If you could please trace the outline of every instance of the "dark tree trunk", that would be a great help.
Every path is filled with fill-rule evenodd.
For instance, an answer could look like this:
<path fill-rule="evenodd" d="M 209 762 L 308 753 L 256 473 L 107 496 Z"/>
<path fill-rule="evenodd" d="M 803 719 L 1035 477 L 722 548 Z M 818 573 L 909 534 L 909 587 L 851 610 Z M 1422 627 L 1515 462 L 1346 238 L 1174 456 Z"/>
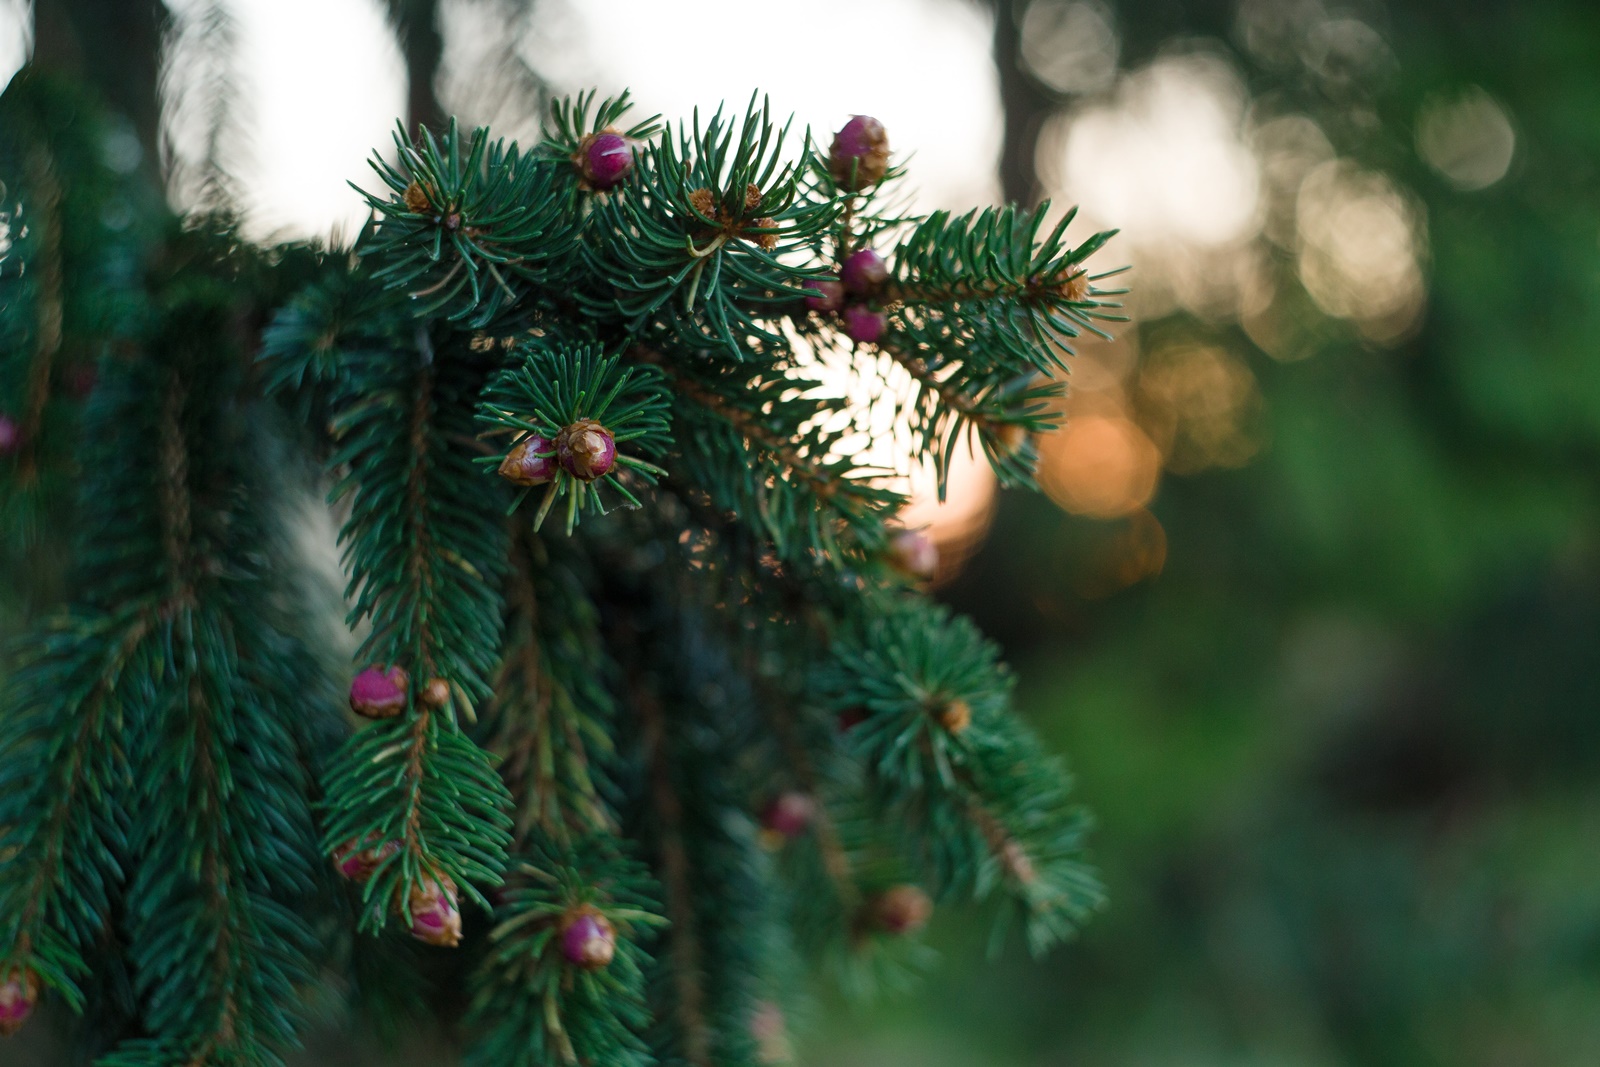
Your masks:
<path fill-rule="evenodd" d="M 35 26 L 34 62 L 39 66 L 68 73 L 96 88 L 110 106 L 130 118 L 152 165 L 160 158 L 158 152 L 160 121 L 159 81 L 162 37 L 168 11 L 160 0 L 34 0 Z"/>
<path fill-rule="evenodd" d="M 1019 0 L 993 0 L 995 19 L 993 55 L 998 75 L 1004 122 L 1003 137 L 999 170 L 1004 199 L 1031 207 L 1040 199 L 1041 191 L 1035 156 L 1042 124 L 1054 108 L 1052 100 L 1023 69 L 1020 48 L 1020 14 L 1024 4 Z"/>
<path fill-rule="evenodd" d="M 442 55 L 442 39 L 437 20 L 437 0 L 390 0 L 390 6 L 406 65 L 408 80 L 408 103 L 407 128 L 414 132 L 418 124 L 436 128 L 442 124 L 444 117 L 435 90 L 435 81 Z"/>

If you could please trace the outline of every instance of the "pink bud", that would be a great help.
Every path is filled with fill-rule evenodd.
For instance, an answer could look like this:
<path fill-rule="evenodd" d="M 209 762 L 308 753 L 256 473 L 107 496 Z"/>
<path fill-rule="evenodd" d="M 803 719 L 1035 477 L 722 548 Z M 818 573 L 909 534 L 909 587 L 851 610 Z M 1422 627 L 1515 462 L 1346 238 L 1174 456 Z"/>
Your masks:
<path fill-rule="evenodd" d="M 33 972 L 27 970 L 12 971 L 0 983 L 0 1036 L 8 1037 L 20 1030 L 31 1014 L 36 1004 L 39 993 L 38 979 Z"/>
<path fill-rule="evenodd" d="M 815 804 L 811 797 L 801 792 L 791 791 L 777 795 L 764 810 L 761 821 L 763 828 L 786 838 L 796 838 L 806 831 L 815 815 Z"/>
<path fill-rule="evenodd" d="M 861 249 L 847 257 L 840 272 L 841 280 L 845 289 L 856 295 L 870 295 L 877 292 L 888 278 L 888 266 L 885 260 L 873 249 Z"/>
<path fill-rule="evenodd" d="M 890 561 L 896 568 L 913 577 L 930 580 L 937 571 L 939 556 L 937 546 L 932 537 L 924 530 L 908 530 L 895 535 L 890 544 Z"/>
<path fill-rule="evenodd" d="M 882 124 L 871 116 L 857 115 L 838 131 L 830 147 L 829 168 L 836 181 L 847 190 L 858 191 L 876 183 L 882 179 L 887 170 L 889 154 L 888 138 Z"/>
<path fill-rule="evenodd" d="M 570 916 L 562 932 L 562 952 L 570 962 L 587 969 L 597 969 L 605 967 L 612 961 L 615 951 L 615 931 L 612 924 L 603 916 L 588 909 Z"/>
<path fill-rule="evenodd" d="M 426 880 L 412 889 L 409 902 L 410 931 L 412 936 L 431 945 L 453 947 L 459 943 L 461 935 L 461 918 L 457 903 L 457 888 L 448 876 L 441 875 L 438 881 Z"/>
<path fill-rule="evenodd" d="M 882 335 L 887 325 L 887 317 L 882 311 L 875 311 L 864 305 L 850 305 L 843 310 L 845 333 L 853 340 L 859 343 L 871 343 L 877 341 Z"/>
<path fill-rule="evenodd" d="M 401 847 L 398 841 L 381 841 L 374 835 L 368 837 L 364 842 L 348 841 L 335 850 L 332 857 L 336 869 L 340 875 L 354 882 L 365 882 L 383 861 L 396 854 Z"/>
<path fill-rule="evenodd" d="M 841 282 L 828 280 L 807 280 L 803 287 L 814 291 L 820 295 L 805 297 L 805 304 L 809 309 L 824 312 L 837 311 L 843 304 L 846 289 Z"/>
<path fill-rule="evenodd" d="M 515 484 L 521 486 L 536 486 L 550 481 L 557 475 L 556 451 L 554 443 L 541 436 L 530 433 L 521 438 L 504 459 L 497 470 L 500 475 Z"/>
<path fill-rule="evenodd" d="M 350 693 L 350 705 L 353 711 L 365 717 L 379 719 L 393 717 L 406 707 L 409 677 L 404 668 L 372 666 L 363 670 L 352 681 Z"/>
<path fill-rule="evenodd" d="M 562 430 L 556 441 L 557 454 L 561 467 L 576 478 L 585 481 L 593 481 L 609 473 L 615 464 L 616 450 L 614 437 L 602 424 L 592 419 L 580 419 Z"/>
<path fill-rule="evenodd" d="M 23 443 L 23 435 L 21 427 L 15 420 L 5 414 L 0 414 L 0 457 L 8 457 L 19 451 Z"/>
<path fill-rule="evenodd" d="M 584 178 L 592 188 L 602 191 L 609 190 L 624 180 L 634 165 L 633 147 L 626 138 L 610 130 L 587 136 L 581 146 L 581 168 Z"/>

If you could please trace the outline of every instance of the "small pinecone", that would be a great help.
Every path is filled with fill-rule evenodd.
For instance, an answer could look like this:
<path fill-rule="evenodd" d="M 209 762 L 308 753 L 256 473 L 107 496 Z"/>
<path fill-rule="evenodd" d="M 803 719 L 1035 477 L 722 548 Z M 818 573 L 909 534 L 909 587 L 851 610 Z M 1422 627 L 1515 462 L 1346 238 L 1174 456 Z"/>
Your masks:
<path fill-rule="evenodd" d="M 688 197 L 691 207 L 701 215 L 714 222 L 720 219 L 720 215 L 715 195 L 711 189 L 702 187 L 691 191 Z"/>
<path fill-rule="evenodd" d="M 883 931 L 897 935 L 906 935 L 920 930 L 930 919 L 933 909 L 932 901 L 924 891 L 914 885 L 902 884 L 891 887 L 876 896 L 871 903 L 871 917 L 876 926 Z"/>
<path fill-rule="evenodd" d="M 890 562 L 894 567 L 910 577 L 925 580 L 933 578 L 938 569 L 939 557 L 937 545 L 927 530 L 905 530 L 895 535 L 890 543 Z"/>
<path fill-rule="evenodd" d="M 877 293 L 888 279 L 888 263 L 873 249 L 860 249 L 846 258 L 840 272 L 840 277 L 845 289 L 852 294 L 867 296 Z"/>
<path fill-rule="evenodd" d="M 350 707 L 358 714 L 368 718 L 379 719 L 389 718 L 399 714 L 406 706 L 410 675 L 402 668 L 372 666 L 358 673 L 352 682 L 350 692 Z"/>
<path fill-rule="evenodd" d="M 592 909 L 586 908 L 569 914 L 563 924 L 561 934 L 562 954 L 572 963 L 585 969 L 596 970 L 606 967 L 614 957 L 616 945 L 615 929 L 605 917 Z"/>
<path fill-rule="evenodd" d="M 435 710 L 443 708 L 450 702 L 450 689 L 449 684 L 445 679 L 436 677 L 430 680 L 423 688 L 420 694 L 420 699 L 425 706 Z"/>
<path fill-rule="evenodd" d="M 365 882 L 381 863 L 399 851 L 400 843 L 396 841 L 379 841 L 374 834 L 361 842 L 349 841 L 338 847 L 332 857 L 336 869 L 341 876 L 353 882 Z"/>
<path fill-rule="evenodd" d="M 1072 264 L 1067 268 L 1071 275 L 1061 286 L 1061 294 L 1067 302 L 1080 303 L 1088 300 L 1090 293 L 1090 280 L 1086 269 L 1080 264 Z"/>
<path fill-rule="evenodd" d="M 886 131 L 879 121 L 869 116 L 857 115 L 838 131 L 831 145 L 829 160 L 830 172 L 841 187 L 849 191 L 859 191 L 877 183 L 882 179 L 888 168 L 889 146 Z"/>
<path fill-rule="evenodd" d="M 36 975 L 31 970 L 19 970 L 9 973 L 0 983 L 0 1036 L 9 1037 L 20 1030 L 32 1013 L 39 995 L 39 984 Z"/>
<path fill-rule="evenodd" d="M 498 468 L 498 473 L 512 483 L 521 486 L 535 486 L 549 482 L 556 476 L 558 470 L 554 443 L 539 435 L 530 433 L 521 438 L 507 455 Z"/>
<path fill-rule="evenodd" d="M 778 234 L 774 232 L 748 232 L 744 235 L 765 251 L 775 250 L 778 244 Z M 774 230 L 778 224 L 775 218 L 763 216 L 752 220 L 748 225 L 749 230 Z"/>
<path fill-rule="evenodd" d="M 0 414 L 0 457 L 8 457 L 13 455 L 21 449 L 24 437 L 21 427 L 15 420 L 5 414 Z"/>
<path fill-rule="evenodd" d="M 594 190 L 605 191 L 612 189 L 626 178 L 635 165 L 633 148 L 626 138 L 613 130 L 606 130 L 586 136 L 580 144 L 578 164 L 585 182 Z"/>
<path fill-rule="evenodd" d="M 964 700 L 957 698 L 948 701 L 937 711 L 937 720 L 951 734 L 961 734 L 971 725 L 972 713 L 970 704 Z"/>
<path fill-rule="evenodd" d="M 609 473 L 616 462 L 616 446 L 612 434 L 598 421 L 591 419 L 580 419 L 561 430 L 556 439 L 557 457 L 562 468 L 574 477 L 586 482 L 593 481 Z"/>
<path fill-rule="evenodd" d="M 441 874 L 437 880 L 425 880 L 412 890 L 408 904 L 408 914 L 412 936 L 428 944 L 445 947 L 454 947 L 459 943 L 461 935 L 461 917 L 457 902 L 457 887 L 451 878 Z"/>
<path fill-rule="evenodd" d="M 798 791 L 789 791 L 780 794 L 771 800 L 762 813 L 761 824 L 764 831 L 788 839 L 797 838 L 806 831 L 815 816 L 816 808 L 814 800 L 806 794 Z"/>
<path fill-rule="evenodd" d="M 403 195 L 403 201 L 407 210 L 415 214 L 424 214 L 430 211 L 431 205 L 424 189 L 418 182 L 412 181 L 405 189 Z"/>
<path fill-rule="evenodd" d="M 850 305 L 845 308 L 842 314 L 846 334 L 856 343 L 871 343 L 877 341 L 883 334 L 887 326 L 887 316 L 884 312 L 876 311 L 865 305 Z"/>
<path fill-rule="evenodd" d="M 828 280 L 807 280 L 803 287 L 819 295 L 805 297 L 805 304 L 808 309 L 821 312 L 838 311 L 843 305 L 845 294 L 844 286 L 841 282 Z"/>

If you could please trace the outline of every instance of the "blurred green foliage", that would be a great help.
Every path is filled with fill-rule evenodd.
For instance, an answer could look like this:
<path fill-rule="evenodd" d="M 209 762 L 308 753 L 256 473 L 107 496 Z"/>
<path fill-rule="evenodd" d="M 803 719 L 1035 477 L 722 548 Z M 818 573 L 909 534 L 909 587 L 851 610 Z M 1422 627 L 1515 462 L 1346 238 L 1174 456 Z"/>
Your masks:
<path fill-rule="evenodd" d="M 1600 422 L 1600 9 L 1589 2 L 1372 4 L 1183 4 L 1124 0 L 1117 10 L 1126 67 L 1198 33 L 1229 43 L 1261 110 L 1309 114 L 1344 156 L 1387 173 L 1424 205 L 1429 239 L 1427 309 L 1418 329 L 1391 345 L 1369 344 L 1298 297 L 1302 360 L 1275 362 L 1241 331 L 1176 315 L 1140 326 L 1143 340 L 1220 343 L 1252 369 L 1263 397 L 1260 454 L 1245 468 L 1165 477 L 1151 509 L 1167 534 L 1165 571 L 1116 595 L 1085 597 L 1129 520 L 1094 521 L 1054 513 L 1045 502 L 1004 496 L 994 534 L 948 595 L 1007 645 L 1024 682 L 1023 704 L 1072 763 L 1100 824 L 1094 840 L 1113 904 L 1077 944 L 1037 967 L 1020 958 L 998 973 L 976 967 L 982 945 L 946 929 L 953 966 L 888 1022 L 841 1021 L 821 1063 L 941 1067 L 974 1064 L 1562 1067 L 1600 1063 Z M 1458 192 L 1422 163 L 1414 148 L 1418 111 L 1431 96 L 1476 84 L 1503 104 L 1518 136 L 1510 174 L 1482 191 Z M 1389 80 L 1357 98 L 1311 79 L 1304 65 L 1252 55 L 1241 21 L 1253 9 L 1313 28 L 1320 18 L 1361 18 L 1380 32 L 1395 60 Z"/>

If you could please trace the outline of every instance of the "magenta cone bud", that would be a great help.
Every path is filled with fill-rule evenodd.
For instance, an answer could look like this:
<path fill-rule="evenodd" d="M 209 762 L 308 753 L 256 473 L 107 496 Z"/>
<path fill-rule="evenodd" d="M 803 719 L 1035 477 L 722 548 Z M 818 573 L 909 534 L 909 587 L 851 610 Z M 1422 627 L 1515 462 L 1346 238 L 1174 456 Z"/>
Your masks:
<path fill-rule="evenodd" d="M 23 434 L 20 425 L 9 416 L 0 413 L 0 457 L 8 457 L 19 451 L 23 443 Z"/>
<path fill-rule="evenodd" d="M 840 186 L 851 191 L 858 191 L 876 183 L 882 179 L 888 168 L 889 148 L 886 131 L 879 121 L 869 116 L 857 115 L 838 131 L 830 147 L 829 170 Z"/>
<path fill-rule="evenodd" d="M 556 476 L 558 469 L 554 443 L 539 435 L 530 433 L 521 438 L 507 455 L 498 468 L 498 474 L 515 484 L 521 486 L 535 486 L 549 482 Z"/>
<path fill-rule="evenodd" d="M 840 272 L 841 282 L 846 290 L 855 295 L 872 295 L 880 289 L 888 278 L 888 263 L 873 249 L 861 249 L 847 257 Z"/>
<path fill-rule="evenodd" d="M 381 841 L 374 835 L 367 838 L 364 842 L 348 841 L 335 850 L 332 857 L 336 869 L 340 875 L 354 882 L 365 882 L 383 861 L 396 854 L 401 847 L 398 841 Z"/>
<path fill-rule="evenodd" d="M 350 705 L 353 711 L 365 717 L 379 719 L 392 717 L 400 713 L 406 706 L 409 682 L 409 676 L 403 668 L 373 666 L 361 671 L 352 681 L 350 693 Z"/>
<path fill-rule="evenodd" d="M 789 791 L 776 796 L 764 810 L 761 820 L 763 828 L 786 838 L 797 838 L 806 831 L 815 816 L 815 803 L 809 795 L 795 791 Z"/>
<path fill-rule="evenodd" d="M 429 944 L 445 947 L 453 947 L 459 943 L 461 935 L 461 918 L 457 903 L 457 891 L 454 882 L 447 876 L 441 875 L 438 880 L 425 880 L 411 891 L 408 909 L 412 936 Z"/>
<path fill-rule="evenodd" d="M 583 176 L 591 187 L 600 191 L 609 190 L 624 180 L 633 168 L 634 162 L 633 147 L 627 139 L 614 131 L 609 130 L 587 136 L 580 146 L 580 165 Z"/>
<path fill-rule="evenodd" d="M 32 1013 L 37 1001 L 39 990 L 37 977 L 30 970 L 11 971 L 0 983 L 0 1036 L 8 1037 L 19 1031 Z"/>
<path fill-rule="evenodd" d="M 877 341 L 885 331 L 887 324 L 887 317 L 882 311 L 875 311 L 864 305 L 852 305 L 845 308 L 843 312 L 845 332 L 851 339 L 859 343 L 871 343 Z"/>
<path fill-rule="evenodd" d="M 937 571 L 939 555 L 936 543 L 926 530 L 908 530 L 895 535 L 890 544 L 890 560 L 893 566 L 909 576 L 921 579 L 931 579 Z"/>
<path fill-rule="evenodd" d="M 570 962 L 587 969 L 598 969 L 607 966 L 613 959 L 615 952 L 615 931 L 611 923 L 603 916 L 591 911 L 585 910 L 569 918 L 563 929 L 561 940 L 563 954 Z"/>
<path fill-rule="evenodd" d="M 843 305 L 845 294 L 845 288 L 842 282 L 827 280 L 809 280 L 804 283 L 804 288 L 815 291 L 818 295 L 805 297 L 806 307 L 815 311 L 830 312 L 839 310 Z"/>
<path fill-rule="evenodd" d="M 562 468 L 581 481 L 592 481 L 611 472 L 616 460 L 616 447 L 613 435 L 597 420 L 581 419 L 560 431 L 556 441 L 557 457 Z"/>

